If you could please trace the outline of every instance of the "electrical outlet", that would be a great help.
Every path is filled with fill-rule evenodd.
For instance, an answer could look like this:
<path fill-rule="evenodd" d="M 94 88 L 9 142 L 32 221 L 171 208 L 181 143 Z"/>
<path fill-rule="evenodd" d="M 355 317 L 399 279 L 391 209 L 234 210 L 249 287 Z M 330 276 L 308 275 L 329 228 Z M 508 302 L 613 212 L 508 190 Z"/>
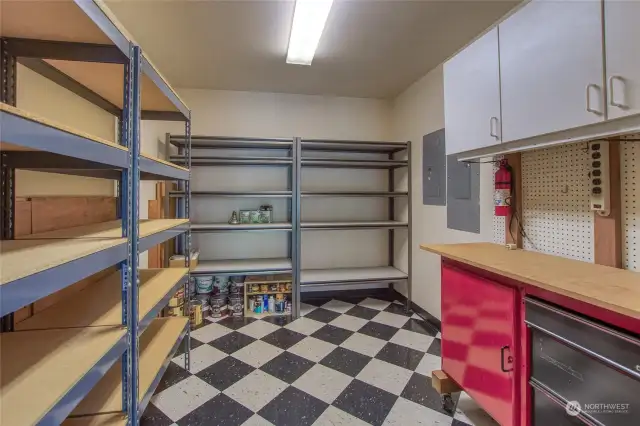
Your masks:
<path fill-rule="evenodd" d="M 610 214 L 610 181 L 609 158 L 609 141 L 595 141 L 588 144 L 590 168 L 590 181 L 591 185 L 590 198 L 590 208 L 595 211 L 598 215 L 607 216 Z"/>

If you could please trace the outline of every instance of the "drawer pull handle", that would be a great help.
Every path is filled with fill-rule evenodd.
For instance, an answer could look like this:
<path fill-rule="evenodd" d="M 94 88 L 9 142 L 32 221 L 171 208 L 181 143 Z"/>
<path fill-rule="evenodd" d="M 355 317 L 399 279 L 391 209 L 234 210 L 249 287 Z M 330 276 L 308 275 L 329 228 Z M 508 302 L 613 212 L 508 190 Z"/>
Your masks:
<path fill-rule="evenodd" d="M 504 354 L 505 350 L 509 348 L 509 347 L 510 346 L 506 345 L 501 347 L 500 351 L 501 359 L 501 370 L 504 372 L 509 372 L 513 371 L 513 367 L 510 369 L 506 369 L 505 366 L 504 359 L 505 361 L 505 356 Z M 510 354 L 507 359 L 507 362 L 510 364 L 514 363 L 513 362 L 513 358 Z"/>

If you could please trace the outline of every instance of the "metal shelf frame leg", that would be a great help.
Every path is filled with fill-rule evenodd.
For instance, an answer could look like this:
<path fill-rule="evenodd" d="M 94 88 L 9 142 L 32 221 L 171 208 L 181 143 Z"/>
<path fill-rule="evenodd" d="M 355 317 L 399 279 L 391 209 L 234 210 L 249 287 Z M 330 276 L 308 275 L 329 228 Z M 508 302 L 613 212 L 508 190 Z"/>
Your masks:
<path fill-rule="evenodd" d="M 293 143 L 293 162 L 291 167 L 292 187 L 292 229 L 291 233 L 292 243 L 292 252 L 291 256 L 292 262 L 292 275 L 293 287 L 292 314 L 294 318 L 298 318 L 300 314 L 301 296 L 301 287 L 300 283 L 301 275 L 301 182 L 302 178 L 301 167 L 301 137 L 295 137 Z"/>

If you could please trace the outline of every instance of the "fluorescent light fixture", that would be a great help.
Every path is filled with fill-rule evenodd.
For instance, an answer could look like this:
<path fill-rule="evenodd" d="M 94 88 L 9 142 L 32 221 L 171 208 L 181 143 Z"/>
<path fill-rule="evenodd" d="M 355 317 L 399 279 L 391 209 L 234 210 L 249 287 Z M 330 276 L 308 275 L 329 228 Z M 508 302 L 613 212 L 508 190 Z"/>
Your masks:
<path fill-rule="evenodd" d="M 331 8 L 334 0 L 296 0 L 294 15 L 286 62 L 290 64 L 305 65 L 311 65 L 315 52 L 317 48 Z"/>

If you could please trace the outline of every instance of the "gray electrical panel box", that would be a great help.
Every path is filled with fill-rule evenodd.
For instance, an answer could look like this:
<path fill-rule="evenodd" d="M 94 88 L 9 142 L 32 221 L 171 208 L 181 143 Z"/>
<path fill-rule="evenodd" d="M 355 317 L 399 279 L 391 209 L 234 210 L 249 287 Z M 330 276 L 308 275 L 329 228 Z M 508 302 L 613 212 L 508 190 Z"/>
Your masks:
<path fill-rule="evenodd" d="M 424 136 L 423 137 L 423 160 L 422 164 L 423 170 L 423 205 L 431 205 L 442 206 L 446 205 L 446 162 L 445 139 L 445 130 L 442 129 Z"/>
<path fill-rule="evenodd" d="M 480 165 L 477 163 L 464 163 L 457 160 L 456 155 L 449 155 L 447 158 L 447 228 L 469 232 L 480 233 L 480 205 L 479 201 L 480 183 Z"/>

